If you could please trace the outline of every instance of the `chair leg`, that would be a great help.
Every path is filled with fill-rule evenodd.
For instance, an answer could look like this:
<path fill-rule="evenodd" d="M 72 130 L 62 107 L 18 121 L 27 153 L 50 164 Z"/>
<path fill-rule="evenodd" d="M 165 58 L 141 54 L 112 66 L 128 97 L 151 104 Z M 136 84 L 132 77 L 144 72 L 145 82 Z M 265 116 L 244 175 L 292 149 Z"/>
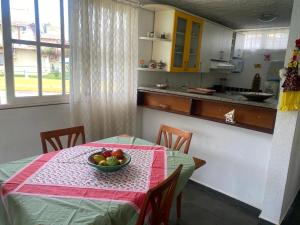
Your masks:
<path fill-rule="evenodd" d="M 177 205 L 176 203 L 177 209 L 177 218 L 180 219 L 181 215 L 181 203 L 182 197 L 182 193 L 181 191 L 177 197 Z"/>

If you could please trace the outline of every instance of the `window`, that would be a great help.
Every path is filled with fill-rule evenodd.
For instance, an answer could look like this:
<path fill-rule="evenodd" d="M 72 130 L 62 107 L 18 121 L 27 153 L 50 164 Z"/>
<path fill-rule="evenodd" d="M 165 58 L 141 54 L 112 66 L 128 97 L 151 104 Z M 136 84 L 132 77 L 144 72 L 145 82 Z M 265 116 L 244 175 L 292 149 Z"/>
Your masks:
<path fill-rule="evenodd" d="M 289 29 L 281 28 L 283 29 L 268 29 L 254 30 L 242 32 L 245 36 L 244 49 L 248 50 L 267 49 L 285 49 L 287 48 L 289 32 Z"/>
<path fill-rule="evenodd" d="M 30 103 L 55 102 L 65 100 L 69 91 L 69 51 L 68 18 L 68 9 L 67 0 L 2 0 L 1 13 L 3 14 L 0 29 L 1 34 L 0 47 L 0 104 L 6 103 L 10 104 L 19 103 L 32 104 Z M 4 40 L 2 43 L 2 35 Z"/>
<path fill-rule="evenodd" d="M 3 31 L 1 9 L 0 12 L 0 104 L 6 104 L 6 82 L 5 75 L 4 58 L 4 54 L 3 41 L 2 37 Z M 1 0 L 0 3 L 0 9 L 2 8 L 1 5 Z"/>

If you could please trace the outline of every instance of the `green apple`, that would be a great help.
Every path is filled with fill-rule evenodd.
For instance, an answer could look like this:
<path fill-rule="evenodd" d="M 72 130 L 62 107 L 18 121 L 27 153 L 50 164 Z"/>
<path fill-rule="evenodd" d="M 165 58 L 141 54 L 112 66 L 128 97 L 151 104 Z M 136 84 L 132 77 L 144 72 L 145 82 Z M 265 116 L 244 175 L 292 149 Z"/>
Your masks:
<path fill-rule="evenodd" d="M 112 156 L 111 157 L 107 157 L 106 159 L 107 165 L 112 166 L 120 165 L 119 164 L 119 162 L 117 158 L 118 157 Z"/>

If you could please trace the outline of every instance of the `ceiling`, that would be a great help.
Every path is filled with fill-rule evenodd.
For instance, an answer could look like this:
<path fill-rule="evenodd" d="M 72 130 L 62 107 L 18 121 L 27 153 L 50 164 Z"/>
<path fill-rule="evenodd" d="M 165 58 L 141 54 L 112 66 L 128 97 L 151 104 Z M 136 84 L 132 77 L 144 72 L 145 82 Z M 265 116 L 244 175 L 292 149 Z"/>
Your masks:
<path fill-rule="evenodd" d="M 285 27 L 289 26 L 291 13 L 293 4 L 293 0 L 152 0 L 153 2 L 165 4 L 172 5 L 178 8 L 188 11 L 192 13 L 206 18 L 234 29 L 264 28 L 269 27 Z M 258 21 L 258 18 L 263 14 L 271 14 L 277 15 L 277 19 L 271 22 L 266 23 Z"/>

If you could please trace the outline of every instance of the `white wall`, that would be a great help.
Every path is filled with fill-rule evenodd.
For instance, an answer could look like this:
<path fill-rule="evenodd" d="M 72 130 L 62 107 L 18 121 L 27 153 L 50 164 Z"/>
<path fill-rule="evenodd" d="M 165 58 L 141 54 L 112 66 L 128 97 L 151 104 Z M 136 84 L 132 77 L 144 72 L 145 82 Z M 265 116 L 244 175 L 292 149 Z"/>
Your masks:
<path fill-rule="evenodd" d="M 270 153 L 270 158 L 268 167 L 268 171 L 264 196 L 262 211 L 260 218 L 264 219 L 271 222 L 275 224 L 280 224 L 281 220 L 281 215 L 283 202 L 283 198 L 285 189 L 292 146 L 297 118 L 297 112 L 282 112 L 278 111 L 275 126 L 272 143 L 272 147 Z"/>
<path fill-rule="evenodd" d="M 207 165 L 193 173 L 192 179 L 198 182 L 253 206 L 258 208 L 262 207 L 263 196 L 267 172 L 267 164 L 271 147 L 272 135 L 231 126 L 200 119 L 147 109 L 142 109 L 143 116 L 142 121 L 142 137 L 151 141 L 155 141 L 160 124 L 165 124 L 193 132 L 193 135 L 189 154 L 203 159 L 207 161 Z"/>
<path fill-rule="evenodd" d="M 280 224 L 287 212 L 299 189 L 300 185 L 299 179 L 300 177 L 299 163 L 300 159 L 299 148 L 299 112 L 278 112 L 277 115 L 269 163 L 268 170 L 267 180 L 262 211 L 260 217 L 276 224 Z M 285 66 L 288 63 L 295 45 L 295 40 L 300 37 L 300 29 L 299 25 L 300 15 L 300 0 L 295 0 L 294 3 L 291 21 L 288 47 L 285 59 Z"/>
<path fill-rule="evenodd" d="M 277 60 L 284 61 L 285 57 L 285 54 L 286 50 L 263 50 L 259 49 L 261 50 L 251 51 L 245 51 L 244 58 L 245 63 L 243 71 L 240 73 L 233 73 L 228 75 L 227 77 L 228 81 L 227 80 L 228 86 L 229 86 L 245 88 L 251 88 L 254 75 L 258 72 L 261 76 L 261 87 L 262 89 L 265 81 L 266 81 L 266 77 L 268 72 L 269 64 L 270 66 L 270 61 L 264 61 L 264 55 L 267 54 L 271 54 L 271 60 Z M 258 70 L 254 68 L 254 64 L 261 64 L 262 68 Z"/>
<path fill-rule="evenodd" d="M 300 119 L 299 112 L 294 112 L 292 117 L 296 117 L 297 113 L 297 121 L 295 125 L 295 130 L 293 143 L 291 152 L 290 161 L 288 172 L 287 179 L 284 196 L 283 200 L 283 204 L 281 212 L 281 221 L 285 216 L 296 196 L 300 188 Z M 295 40 L 300 38 L 300 29 L 299 25 L 300 15 L 300 0 L 295 0 L 294 5 L 291 26 L 291 30 L 289 38 L 289 46 L 287 50 L 286 59 L 285 63 L 287 64 L 290 61 L 291 55 L 295 45 Z M 284 129 L 284 127 L 281 128 Z"/>
<path fill-rule="evenodd" d="M 42 153 L 41 143 L 39 133 L 43 131 L 68 127 L 70 126 L 69 113 L 69 104 L 61 104 L 59 105 L 54 105 L 33 107 L 13 109 L 0 110 L 0 163 L 3 163 L 24 158 L 27 157 L 37 155 Z"/>

